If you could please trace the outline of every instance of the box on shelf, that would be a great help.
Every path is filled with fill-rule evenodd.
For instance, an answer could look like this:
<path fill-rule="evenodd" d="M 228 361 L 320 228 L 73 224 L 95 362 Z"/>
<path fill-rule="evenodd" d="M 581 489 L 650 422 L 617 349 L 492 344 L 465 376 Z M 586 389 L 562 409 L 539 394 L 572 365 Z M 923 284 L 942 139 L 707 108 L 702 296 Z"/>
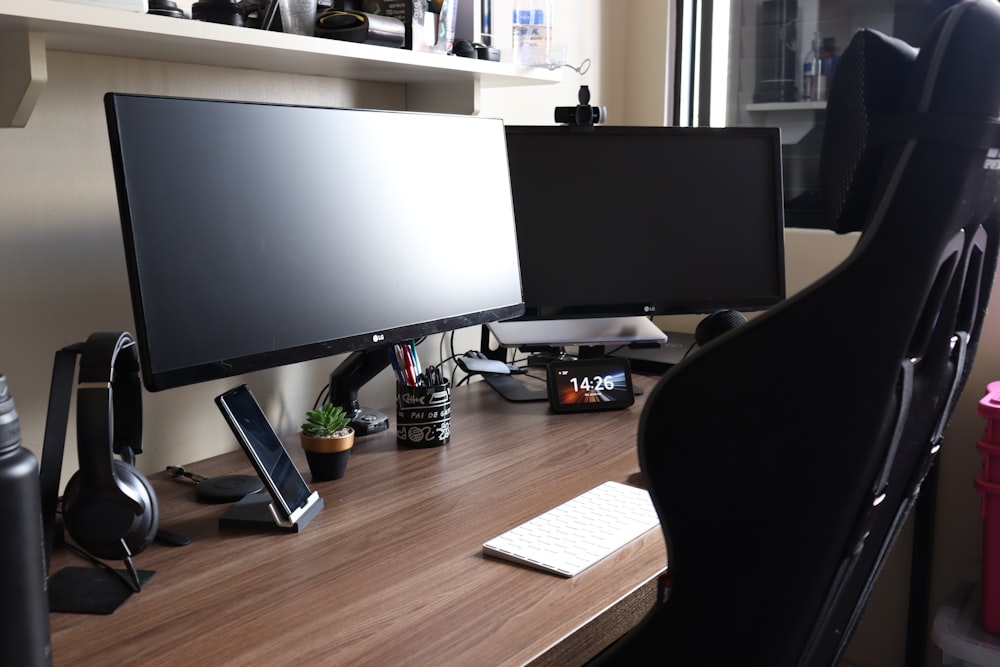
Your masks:
<path fill-rule="evenodd" d="M 363 0 L 361 11 L 396 18 L 403 22 L 406 29 L 404 47 L 416 51 L 438 52 L 446 54 L 451 51 L 454 37 L 459 0 L 433 0 L 429 3 L 425 0 Z"/>

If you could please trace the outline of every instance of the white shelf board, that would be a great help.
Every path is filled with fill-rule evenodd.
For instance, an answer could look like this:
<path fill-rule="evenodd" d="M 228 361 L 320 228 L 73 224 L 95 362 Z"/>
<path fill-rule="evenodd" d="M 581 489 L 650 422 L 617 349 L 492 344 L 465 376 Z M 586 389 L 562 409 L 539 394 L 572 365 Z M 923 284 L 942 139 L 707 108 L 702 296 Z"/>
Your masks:
<path fill-rule="evenodd" d="M 46 50 L 83 53 L 294 74 L 302 74 L 355 80 L 436 86 L 456 84 L 470 88 L 516 86 L 557 83 L 561 80 L 561 73 L 547 69 L 518 67 L 510 64 L 274 32 L 191 20 L 110 9 L 54 0 L 3 0 L 0 4 L 0 41 L 10 35 L 41 34 Z M 0 96 L 7 99 L 21 95 L 20 91 L 3 89 Z M 0 118 L 0 125 L 9 124 L 10 119 Z"/>

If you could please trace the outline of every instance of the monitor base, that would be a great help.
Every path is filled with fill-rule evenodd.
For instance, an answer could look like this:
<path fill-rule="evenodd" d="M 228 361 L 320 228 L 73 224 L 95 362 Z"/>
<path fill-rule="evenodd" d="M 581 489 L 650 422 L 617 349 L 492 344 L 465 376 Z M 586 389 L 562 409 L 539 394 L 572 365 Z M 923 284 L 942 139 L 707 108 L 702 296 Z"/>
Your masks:
<path fill-rule="evenodd" d="M 613 352 L 611 356 L 629 359 L 633 372 L 657 375 L 662 375 L 698 347 L 693 333 L 667 332 L 668 339 L 665 344 L 651 348 L 637 348 L 629 347 L 621 348 Z"/>
<path fill-rule="evenodd" d="M 349 425 L 354 429 L 356 437 L 361 437 L 387 430 L 389 427 L 389 420 L 386 414 L 373 408 L 361 407 L 354 413 Z"/>
<path fill-rule="evenodd" d="M 509 401 L 516 402 L 548 401 L 547 389 L 535 390 L 527 388 L 518 379 L 508 374 L 483 374 L 484 381 L 492 387 L 500 396 Z"/>

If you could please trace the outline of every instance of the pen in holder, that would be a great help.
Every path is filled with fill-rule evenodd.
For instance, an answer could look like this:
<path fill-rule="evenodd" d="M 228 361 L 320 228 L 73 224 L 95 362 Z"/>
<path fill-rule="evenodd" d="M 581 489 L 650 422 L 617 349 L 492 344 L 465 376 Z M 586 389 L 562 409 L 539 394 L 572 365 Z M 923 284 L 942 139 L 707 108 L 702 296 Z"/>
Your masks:
<path fill-rule="evenodd" d="M 441 446 L 449 443 L 451 430 L 450 419 L 451 410 L 450 384 L 445 380 L 439 383 L 414 386 L 397 382 L 396 405 L 397 442 L 406 446 L 425 448 Z"/>

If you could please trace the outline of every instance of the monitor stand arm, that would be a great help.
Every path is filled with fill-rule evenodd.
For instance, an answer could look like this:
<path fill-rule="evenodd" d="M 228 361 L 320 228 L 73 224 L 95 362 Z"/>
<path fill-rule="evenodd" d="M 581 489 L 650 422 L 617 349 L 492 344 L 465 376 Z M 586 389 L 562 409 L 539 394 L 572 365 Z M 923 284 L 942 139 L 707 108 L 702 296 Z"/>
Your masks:
<path fill-rule="evenodd" d="M 368 435 L 388 429 L 388 416 L 377 410 L 359 406 L 358 390 L 391 364 L 385 347 L 352 352 L 331 374 L 330 379 L 329 402 L 343 407 L 345 411 L 352 416 L 350 425 L 354 428 L 356 437 Z"/>
<path fill-rule="evenodd" d="M 605 345 L 591 345 L 587 346 L 581 346 L 578 348 L 577 357 L 581 359 L 600 358 L 605 358 L 607 355 L 607 350 Z"/>
<path fill-rule="evenodd" d="M 503 347 L 491 348 L 490 343 L 491 342 L 489 329 L 485 324 L 481 326 L 481 337 L 480 350 L 487 358 L 507 363 L 508 358 L 507 350 Z"/>

